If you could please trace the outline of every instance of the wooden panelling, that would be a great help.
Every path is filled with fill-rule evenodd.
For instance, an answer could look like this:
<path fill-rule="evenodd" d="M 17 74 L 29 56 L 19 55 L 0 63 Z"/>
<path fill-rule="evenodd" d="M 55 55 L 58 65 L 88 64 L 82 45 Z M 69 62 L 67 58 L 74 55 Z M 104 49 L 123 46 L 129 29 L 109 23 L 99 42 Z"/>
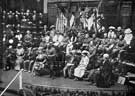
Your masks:
<path fill-rule="evenodd" d="M 132 2 L 130 1 L 124 1 L 122 4 L 121 9 L 121 13 L 120 11 L 121 15 L 121 24 L 123 28 L 131 27 L 131 23 L 132 25 L 131 21 L 131 17 L 132 13 L 131 15 L 132 9 Z"/>

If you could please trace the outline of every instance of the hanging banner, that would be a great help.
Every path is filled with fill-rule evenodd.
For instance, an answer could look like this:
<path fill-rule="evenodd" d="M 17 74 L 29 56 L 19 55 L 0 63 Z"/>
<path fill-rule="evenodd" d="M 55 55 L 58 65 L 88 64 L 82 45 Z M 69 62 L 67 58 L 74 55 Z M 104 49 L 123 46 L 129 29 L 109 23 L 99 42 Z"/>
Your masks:
<path fill-rule="evenodd" d="M 46 15 L 47 11 L 47 7 L 48 3 L 47 5 L 48 1 L 49 0 L 44 0 L 43 2 L 44 4 L 43 5 L 44 9 L 43 7 L 43 13 L 45 13 Z"/>

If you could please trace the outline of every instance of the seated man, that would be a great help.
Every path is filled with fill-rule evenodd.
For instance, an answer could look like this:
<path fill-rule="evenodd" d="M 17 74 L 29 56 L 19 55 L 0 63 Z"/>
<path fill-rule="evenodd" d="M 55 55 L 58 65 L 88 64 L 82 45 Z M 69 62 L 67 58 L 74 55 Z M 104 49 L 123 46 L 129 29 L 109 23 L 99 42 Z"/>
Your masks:
<path fill-rule="evenodd" d="M 37 52 L 37 48 L 35 46 L 31 51 L 30 55 L 29 56 L 29 61 L 30 59 L 28 67 L 28 72 L 31 72 L 35 61 L 38 54 Z"/>
<path fill-rule="evenodd" d="M 28 71 L 28 67 L 30 62 L 30 56 L 32 49 L 32 47 L 28 48 L 25 50 L 24 61 L 24 65 L 23 63 L 24 67 L 24 71 Z"/>
<path fill-rule="evenodd" d="M 113 57 L 120 57 L 119 54 L 120 53 L 127 47 L 126 41 L 124 40 L 122 35 L 120 35 L 116 45 L 113 49 L 112 52 Z"/>
<path fill-rule="evenodd" d="M 32 44 L 32 35 L 30 31 L 28 30 L 27 29 L 26 34 L 24 37 L 24 46 L 26 47 L 30 47 Z"/>
<path fill-rule="evenodd" d="M 74 65 L 74 61 L 75 55 L 74 57 L 75 53 L 75 50 L 73 50 L 70 56 L 66 56 L 68 57 L 66 58 L 70 57 L 69 58 L 69 60 L 67 60 L 66 65 L 63 70 L 63 74 L 66 79 L 67 75 L 70 75 L 68 74 L 70 73 L 67 74 L 67 70 L 72 66 Z"/>
<path fill-rule="evenodd" d="M 16 61 L 16 56 L 15 51 L 12 46 L 8 46 L 10 47 L 5 51 L 4 55 L 6 56 L 3 56 L 3 59 L 5 59 L 5 64 L 3 61 L 4 67 L 3 65 L 4 69 L 5 70 L 14 69 L 15 59 Z"/>
<path fill-rule="evenodd" d="M 75 80 L 79 80 L 77 79 L 82 78 L 85 72 L 86 68 L 89 63 L 89 57 L 88 56 L 89 52 L 85 50 L 83 51 L 82 52 L 82 57 L 80 62 L 77 68 L 75 68 L 74 72 Z"/>
<path fill-rule="evenodd" d="M 23 60 L 24 56 L 24 53 L 25 51 L 21 44 L 19 43 L 17 46 L 16 52 L 16 56 L 17 58 L 15 62 L 16 66 L 15 65 L 15 70 L 17 70 L 17 71 L 24 67 L 23 64 L 24 58 Z"/>
<path fill-rule="evenodd" d="M 100 70 L 98 74 L 96 74 L 95 79 L 96 85 L 99 87 L 110 87 L 108 86 L 112 85 L 113 78 L 112 77 L 112 65 L 110 64 L 112 64 L 110 60 L 109 54 L 104 54 L 103 57 L 103 61 L 101 63 Z"/>
<path fill-rule="evenodd" d="M 98 86 L 109 86 L 107 85 L 111 83 L 111 79 L 112 75 L 111 76 L 112 70 L 112 66 L 110 64 L 109 55 L 108 54 L 104 54 L 102 60 L 100 60 L 99 64 L 100 62 L 100 66 L 96 68 L 89 71 L 89 74 L 87 79 L 85 80 L 90 80 L 91 82 L 92 83 L 97 85 Z M 102 81 L 101 79 L 102 77 Z"/>
<path fill-rule="evenodd" d="M 55 67 L 55 63 L 57 63 L 56 60 L 56 49 L 52 43 L 49 44 L 51 45 L 48 45 L 46 49 L 46 53 L 48 61 L 50 73 L 50 77 L 54 78 L 55 72 L 54 71 Z"/>

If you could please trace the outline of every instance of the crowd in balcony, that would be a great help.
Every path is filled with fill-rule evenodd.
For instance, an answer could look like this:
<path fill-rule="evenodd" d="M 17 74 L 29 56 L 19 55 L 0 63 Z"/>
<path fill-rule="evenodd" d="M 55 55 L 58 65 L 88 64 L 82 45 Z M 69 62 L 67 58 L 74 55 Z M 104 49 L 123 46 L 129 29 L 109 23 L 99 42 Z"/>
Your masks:
<path fill-rule="evenodd" d="M 134 62 L 133 55 L 128 53 L 134 53 L 134 37 L 131 28 L 124 29 L 120 26 L 112 26 L 106 27 L 102 25 L 103 23 L 101 22 L 103 18 L 102 14 L 98 15 L 97 14 L 95 9 L 89 10 L 87 8 L 80 11 L 79 16 L 74 13 L 71 14 L 70 19 L 66 17 L 61 11 L 56 21 L 56 26 L 55 24 L 50 26 L 45 25 L 43 17 L 43 13 L 39 12 L 35 10 L 31 11 L 29 9 L 25 11 L 24 10 L 18 11 L 3 11 L 3 23 L 2 21 L 3 27 L 3 70 L 11 70 L 9 69 L 17 70 L 23 69 L 27 72 L 31 72 L 34 75 L 50 75 L 50 77 L 54 79 L 57 76 L 63 76 L 66 78 L 70 78 L 76 80 L 85 80 L 89 82 L 98 86 L 102 86 L 107 87 L 114 84 L 117 80 L 119 75 L 124 75 L 128 74 L 124 71 L 121 63 L 126 60 L 127 61 Z"/>

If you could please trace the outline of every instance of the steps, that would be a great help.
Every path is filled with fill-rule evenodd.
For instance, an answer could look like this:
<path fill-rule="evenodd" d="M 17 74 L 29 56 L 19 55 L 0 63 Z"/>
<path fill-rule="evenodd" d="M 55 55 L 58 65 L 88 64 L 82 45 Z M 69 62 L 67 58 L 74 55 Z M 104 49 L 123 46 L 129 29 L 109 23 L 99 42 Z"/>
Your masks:
<path fill-rule="evenodd" d="M 19 96 L 18 93 L 18 91 L 10 89 L 8 89 L 4 94 L 3 96 Z M 2 87 L 0 87 L 0 93 L 5 89 Z"/>

